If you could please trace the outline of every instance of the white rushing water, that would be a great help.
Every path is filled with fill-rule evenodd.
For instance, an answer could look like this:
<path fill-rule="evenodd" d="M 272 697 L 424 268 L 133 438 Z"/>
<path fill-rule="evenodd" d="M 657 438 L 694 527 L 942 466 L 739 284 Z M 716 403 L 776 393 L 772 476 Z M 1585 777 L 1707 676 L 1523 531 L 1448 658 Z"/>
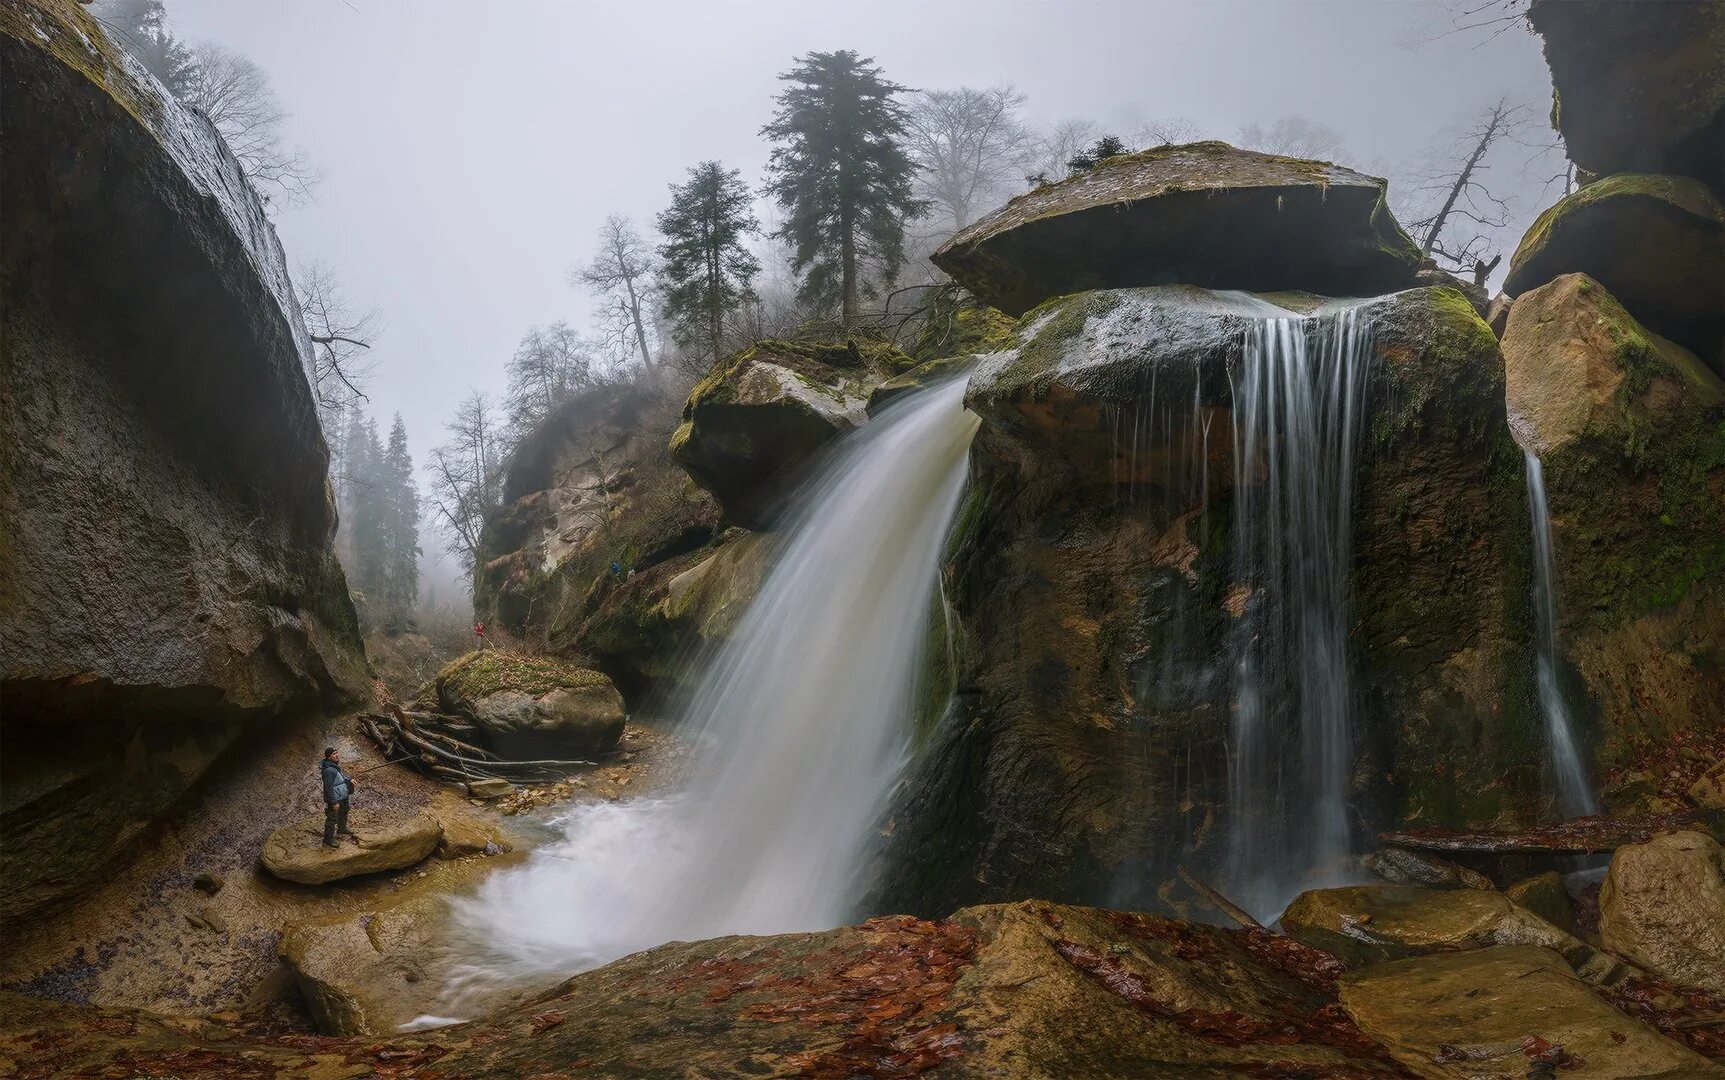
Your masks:
<path fill-rule="evenodd" d="M 524 865 L 490 876 L 476 895 L 455 905 L 469 984 L 560 976 L 666 941 L 827 928 L 845 923 L 858 891 L 856 878 L 867 841 L 906 757 L 939 554 L 967 477 L 968 448 L 979 421 L 962 407 L 963 379 L 902 398 L 843 443 L 797 497 L 770 571 L 746 614 L 700 678 L 680 730 L 695 738 L 697 761 L 687 789 L 672 798 L 577 807 L 556 823 L 561 836 L 535 850 Z"/>
<path fill-rule="evenodd" d="M 1559 649 L 1557 635 L 1554 555 L 1542 465 L 1536 454 L 1524 451 L 1527 489 L 1531 520 L 1535 575 L 1533 596 L 1536 621 L 1536 680 L 1549 753 L 1549 765 L 1555 781 L 1560 811 L 1567 817 L 1597 814 L 1601 809 L 1577 744 L 1558 678 Z"/>
<path fill-rule="evenodd" d="M 1357 308 L 1349 307 L 1316 315 L 1267 319 L 1248 330 L 1241 371 L 1234 387 L 1236 580 L 1250 590 L 1237 633 L 1229 891 L 1260 918 L 1274 918 L 1300 889 L 1338 883 L 1350 876 L 1347 801 L 1351 754 L 1351 664 L 1348 648 L 1349 577 L 1352 559 L 1354 483 L 1370 366 L 1370 327 Z"/>

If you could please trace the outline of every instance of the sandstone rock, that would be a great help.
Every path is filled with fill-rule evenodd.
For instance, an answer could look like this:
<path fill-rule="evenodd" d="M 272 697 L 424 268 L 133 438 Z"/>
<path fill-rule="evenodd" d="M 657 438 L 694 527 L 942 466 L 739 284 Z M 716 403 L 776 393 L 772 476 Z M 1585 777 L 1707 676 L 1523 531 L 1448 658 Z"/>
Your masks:
<path fill-rule="evenodd" d="M 853 340 L 837 344 L 767 340 L 750 347 L 723 361 L 692 390 L 670 444 L 670 455 L 723 506 L 727 520 L 752 528 L 768 526 L 779 502 L 817 451 L 835 438 L 865 422 L 868 395 L 876 385 L 914 365 L 908 357 L 888 345 Z"/>
<path fill-rule="evenodd" d="M 1695 780 L 1688 789 L 1687 796 L 1696 806 L 1711 810 L 1725 810 L 1725 760 L 1714 765 Z"/>
<path fill-rule="evenodd" d="M 388 1035 L 422 1015 L 447 1015 L 452 1006 L 450 980 L 458 956 L 450 948 L 449 901 L 477 881 L 484 868 L 454 863 L 359 911 L 311 918 L 286 926 L 277 950 L 292 972 L 319 1032 L 326 1035 Z M 505 993 L 487 1000 L 488 1005 L 502 1004 L 521 994 Z"/>
<path fill-rule="evenodd" d="M 875 387 L 869 398 L 867 410 L 872 417 L 893 401 L 913 392 L 961 376 L 975 364 L 975 356 L 965 354 L 926 362 Z"/>
<path fill-rule="evenodd" d="M 1615 853 L 1600 893 L 1600 934 L 1605 946 L 1671 981 L 1725 993 L 1725 853 L 1718 842 L 1702 833 L 1685 831 L 1663 835 L 1645 843 L 1623 847 Z"/>
<path fill-rule="evenodd" d="M 274 231 L 234 158 L 208 121 L 160 95 L 78 4 L 29 2 L 0 6 L 0 158 L 7 164 L 0 247 L 0 384 L 0 515 L 7 536 L 0 564 L 0 638 L 9 643 L 0 662 L 0 919 L 9 924 L 91 887 L 241 737 L 292 716 L 357 698 L 369 685 L 356 619 L 330 543 L 336 520 L 326 487 L 328 457 L 302 363 L 310 351 Z"/>
<path fill-rule="evenodd" d="M 1573 906 L 1561 874 L 1555 871 L 1547 871 L 1514 884 L 1505 890 L 1505 896 L 1565 932 L 1572 932 L 1574 919 Z"/>
<path fill-rule="evenodd" d="M 1032 895 L 1146 905 L 1180 862 L 1224 890 L 1229 730 L 1239 621 L 1251 591 L 1236 579 L 1231 378 L 1251 319 L 1329 309 L 1321 298 L 1283 294 L 1254 298 L 1170 286 L 1065 296 L 1024 319 L 1010 349 L 984 359 L 971 377 L 966 402 L 983 420 L 972 453 L 974 475 L 950 538 L 943 588 L 956 616 L 960 694 L 950 718 L 936 727 L 894 809 L 883 891 L 873 909 L 936 913 L 947 903 Z M 1450 289 L 1428 287 L 1362 303 L 1355 317 L 1372 327 L 1372 371 L 1356 477 L 1353 640 L 1362 699 L 1360 783 L 1391 776 L 1374 798 L 1408 820 L 1454 825 L 1534 816 L 1541 804 L 1538 749 L 1525 738 L 1532 712 L 1525 580 L 1501 555 L 1527 543 L 1522 491 L 1521 460 L 1507 429 L 1499 345 L 1464 297 Z M 1124 901 L 1121 882 L 1144 883 Z"/>
<path fill-rule="evenodd" d="M 484 732 L 484 742 L 503 756 L 519 760 L 580 759 L 609 752 L 617 747 L 626 721 L 622 696 L 603 674 L 545 657 L 531 657 L 494 648 L 469 653 L 447 665 L 435 679 L 436 696 L 445 710 L 469 719 Z"/>
<path fill-rule="evenodd" d="M 1513 298 L 1504 294 L 1500 294 L 1492 299 L 1487 313 L 1485 317 L 1487 323 L 1500 341 L 1506 331 L 1509 314 L 1514 304 Z"/>
<path fill-rule="evenodd" d="M 1543 1054 L 1558 1067 L 1553 1075 L 1616 1077 L 1704 1077 L 1720 1072 L 1708 1060 L 1608 1005 L 1550 950 L 1528 945 L 1514 945 L 1392 961 L 1344 976 L 1340 983 L 1341 1004 L 1358 1026 L 1419 1077 L 1520 1080 L 1533 1074 L 1533 1061 Z"/>
<path fill-rule="evenodd" d="M 1612 984 L 1633 973 L 1624 965 L 1520 906 L 1501 893 L 1472 890 L 1436 890 L 1399 886 L 1357 886 L 1307 891 L 1298 896 L 1281 917 L 1281 929 L 1303 943 L 1332 952 L 1353 967 L 1414 955 L 1484 948 L 1493 945 L 1534 945 L 1560 953 L 1582 979 L 1598 984 Z"/>
<path fill-rule="evenodd" d="M 502 797 L 511 794 L 516 790 L 516 786 L 507 780 L 488 778 L 471 781 L 467 786 L 468 793 L 471 797 L 483 799 L 490 799 Z"/>
<path fill-rule="evenodd" d="M 1216 141 L 1161 147 L 1110 159 L 1092 171 L 1032 190 L 952 237 L 931 258 L 983 301 L 1018 316 L 1050 298 L 1087 290 L 1179 283 L 1220 289 L 1271 290 L 1301 289 L 1332 295 L 1372 295 L 1411 285 L 1420 255 L 1386 208 L 1383 181 L 1334 165 L 1240 150 Z"/>
<path fill-rule="evenodd" d="M 1518 297 L 1503 341 L 1509 408 L 1518 440 L 1541 458 L 1556 561 L 1559 635 L 1574 673 L 1571 700 L 1592 702 L 1596 760 L 1627 776 L 1661 767 L 1641 760 L 1638 747 L 1660 744 L 1673 732 L 1709 729 L 1725 696 L 1725 671 L 1693 660 L 1725 647 L 1725 428 L 1717 421 L 1725 401 L 1725 384 L 1689 352 L 1645 330 L 1601 285 L 1582 275 L 1569 275 Z"/>
<path fill-rule="evenodd" d="M 335 849 L 322 846 L 324 819 L 321 813 L 273 831 L 265 842 L 261 857 L 263 867 L 276 877 L 301 884 L 320 885 L 360 875 L 410 867 L 428 857 L 438 844 L 443 830 L 437 818 L 424 811 L 401 814 L 355 808 L 350 815 L 349 826 L 359 838 L 357 843 L 345 837 Z"/>
<path fill-rule="evenodd" d="M 1721 126 L 1725 81 L 1718 78 L 1719 57 L 1725 54 L 1725 7 L 1714 0 L 1647 5 L 1636 0 L 1595 0 L 1584 5 L 1557 0 L 1536 0 L 1529 15 L 1533 28 L 1542 35 L 1553 84 L 1552 121 L 1561 132 L 1569 156 L 1579 167 L 1597 174 L 1637 171 L 1689 173 L 1719 185 L 1725 178 L 1725 130 Z"/>
<path fill-rule="evenodd" d="M 441 833 L 436 852 L 439 859 L 452 860 L 480 854 L 492 855 L 510 852 L 513 846 L 498 826 L 466 815 L 439 816 Z"/>
<path fill-rule="evenodd" d="M 1512 295 L 1523 294 L 1565 274 L 1584 273 L 1599 282 L 1639 320 L 1710 356 L 1718 317 L 1725 314 L 1725 291 L 1718 286 L 1725 277 L 1725 209 L 1702 182 L 1688 177 L 1628 174 L 1609 176 L 1566 197 L 1540 215 L 1525 235 L 1511 262 L 1504 288 Z"/>
<path fill-rule="evenodd" d="M 768 537 L 739 531 L 700 563 L 670 579 L 662 606 L 663 615 L 679 642 L 691 645 L 716 643 L 727 638 L 757 592 L 769 565 L 773 545 Z"/>
<path fill-rule="evenodd" d="M 1386 847 L 1365 857 L 1362 861 L 1366 868 L 1379 877 L 1391 883 L 1436 888 L 1462 888 L 1491 890 L 1496 887 L 1482 874 L 1440 857 L 1399 847 Z"/>

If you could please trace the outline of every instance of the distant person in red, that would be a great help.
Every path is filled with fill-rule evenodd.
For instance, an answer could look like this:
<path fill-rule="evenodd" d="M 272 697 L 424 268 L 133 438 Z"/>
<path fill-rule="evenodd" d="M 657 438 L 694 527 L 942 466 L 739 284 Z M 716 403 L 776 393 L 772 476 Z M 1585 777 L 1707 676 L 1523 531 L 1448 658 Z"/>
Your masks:
<path fill-rule="evenodd" d="M 482 651 L 485 647 L 485 625 L 481 622 L 475 622 L 473 629 L 476 636 L 478 649 Z"/>

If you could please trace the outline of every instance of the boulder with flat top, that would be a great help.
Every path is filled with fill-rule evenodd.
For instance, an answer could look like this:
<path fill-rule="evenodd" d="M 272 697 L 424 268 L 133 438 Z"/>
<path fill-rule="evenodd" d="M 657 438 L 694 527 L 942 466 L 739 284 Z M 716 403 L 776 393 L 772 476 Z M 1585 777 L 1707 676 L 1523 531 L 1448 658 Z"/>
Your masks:
<path fill-rule="evenodd" d="M 435 678 L 434 693 L 441 710 L 465 718 L 479 728 L 487 747 L 513 760 L 580 760 L 615 750 L 625 725 L 624 701 L 605 674 L 550 658 L 490 649 L 468 653 L 447 665 Z"/>
<path fill-rule="evenodd" d="M 441 822 L 428 812 L 392 813 L 355 808 L 349 816 L 349 826 L 355 837 L 340 837 L 337 848 L 323 846 L 324 817 L 322 812 L 271 832 L 264 844 L 261 857 L 263 867 L 277 878 L 302 884 L 320 885 L 362 875 L 406 868 L 422 861 L 437 848 L 443 832 Z"/>

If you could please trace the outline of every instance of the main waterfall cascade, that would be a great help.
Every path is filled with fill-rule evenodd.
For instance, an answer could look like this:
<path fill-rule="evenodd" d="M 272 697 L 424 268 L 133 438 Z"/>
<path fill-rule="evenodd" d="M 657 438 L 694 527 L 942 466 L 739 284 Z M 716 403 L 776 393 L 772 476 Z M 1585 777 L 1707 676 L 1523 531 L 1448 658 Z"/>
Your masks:
<path fill-rule="evenodd" d="M 536 850 L 524 866 L 491 876 L 475 897 L 457 903 L 455 916 L 474 944 L 467 957 L 472 982 L 568 973 L 671 940 L 829 928 L 844 923 L 859 889 L 856 877 L 868 836 L 905 761 L 939 555 L 968 474 L 968 449 L 979 420 L 963 408 L 964 378 L 897 401 L 843 443 L 796 498 L 770 571 L 730 640 L 712 657 L 691 697 L 680 729 L 697 741 L 697 762 L 686 790 L 671 798 L 577 807 L 556 823 L 561 838 Z"/>
<path fill-rule="evenodd" d="M 1352 745 L 1348 596 L 1352 554 L 1354 483 L 1370 369 L 1370 327 L 1357 308 L 1348 307 L 1305 318 L 1279 317 L 1256 322 L 1247 332 L 1241 367 L 1233 388 L 1235 580 L 1247 593 L 1236 632 L 1230 840 L 1227 877 L 1234 896 L 1258 916 L 1272 919 L 1297 891 L 1345 880 L 1350 843 L 1347 804 Z"/>
<path fill-rule="evenodd" d="M 1601 811 L 1577 743 L 1558 678 L 1559 647 L 1557 638 L 1555 564 L 1542 464 L 1535 454 L 1524 451 L 1535 569 L 1534 602 L 1536 621 L 1536 681 L 1549 752 L 1549 762 L 1556 786 L 1559 809 L 1565 817 L 1595 814 Z"/>

